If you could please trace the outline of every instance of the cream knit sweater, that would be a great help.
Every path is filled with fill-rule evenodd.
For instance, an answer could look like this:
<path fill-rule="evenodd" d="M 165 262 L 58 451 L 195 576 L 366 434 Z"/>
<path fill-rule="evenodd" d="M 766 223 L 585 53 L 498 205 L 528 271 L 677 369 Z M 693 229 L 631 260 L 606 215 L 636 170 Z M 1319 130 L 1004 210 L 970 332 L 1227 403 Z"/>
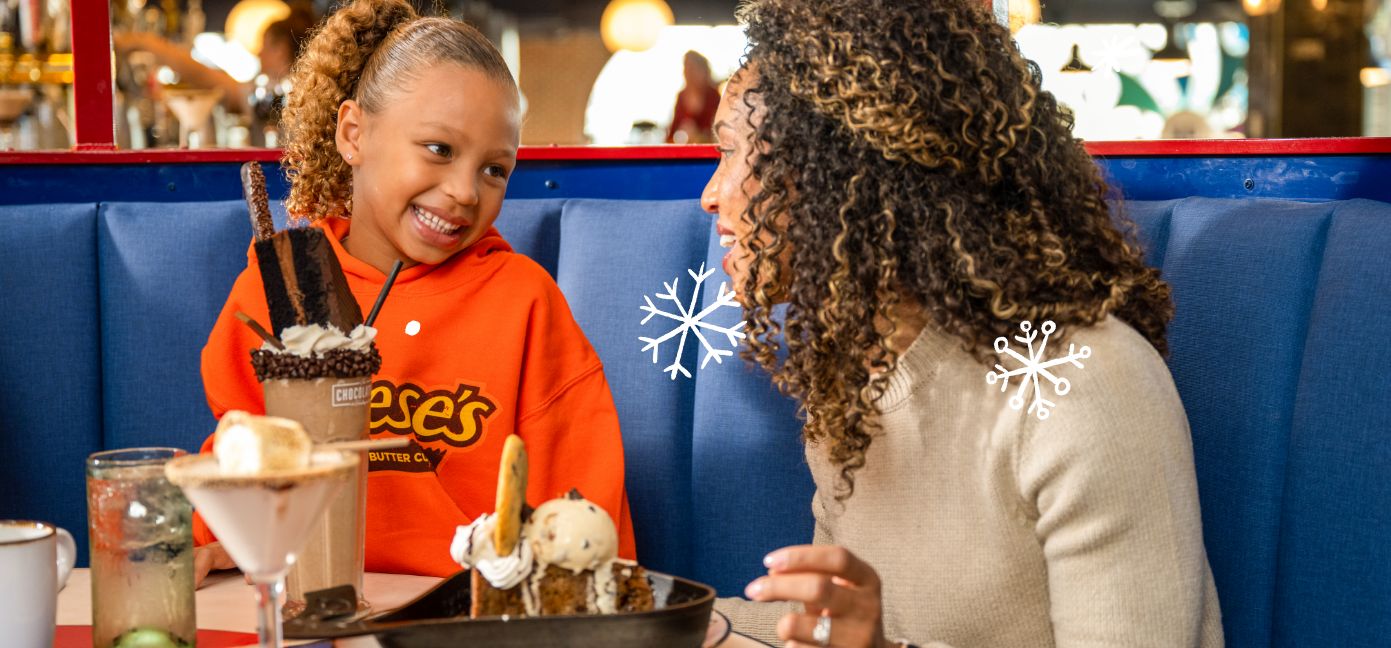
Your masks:
<path fill-rule="evenodd" d="M 1083 368 L 1063 364 L 1052 371 L 1071 382 L 1071 392 L 1058 397 L 1045 379 L 1041 394 L 1056 404 L 1047 421 L 1007 405 L 1018 384 L 1015 377 L 1007 394 L 985 382 L 990 369 L 963 351 L 960 342 L 929 326 L 903 355 L 882 402 L 882 432 L 872 443 L 850 499 L 838 503 L 833 496 L 836 471 L 814 445 L 805 452 L 817 489 L 812 503 L 818 544 L 841 544 L 872 565 L 883 580 L 883 617 L 887 637 L 926 646 L 977 647 L 1212 647 L 1224 645 L 1218 601 L 1204 549 L 1190 435 L 1185 413 L 1165 363 L 1140 334 L 1111 317 L 1096 326 L 1071 332 L 1069 343 L 1092 348 Z M 736 630 L 777 645 L 776 621 L 790 609 L 788 605 L 721 598 L 716 607 L 730 617 Z M 1055 336 L 1046 355 L 1050 360 L 1066 353 Z"/>

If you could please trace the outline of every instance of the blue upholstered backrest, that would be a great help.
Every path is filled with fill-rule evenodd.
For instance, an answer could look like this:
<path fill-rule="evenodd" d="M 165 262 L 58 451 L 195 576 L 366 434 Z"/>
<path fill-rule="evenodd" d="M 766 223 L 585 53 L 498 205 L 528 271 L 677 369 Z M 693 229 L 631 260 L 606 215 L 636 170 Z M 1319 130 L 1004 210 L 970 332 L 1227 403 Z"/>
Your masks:
<path fill-rule="evenodd" d="M 1329 203 L 1187 199 L 1126 204 L 1151 263 L 1173 284 L 1177 314 L 1170 330 L 1170 365 L 1191 421 L 1209 556 L 1221 596 L 1229 646 L 1380 645 L 1391 633 L 1391 348 L 1391 205 L 1358 200 Z M 67 526 L 85 544 L 82 457 L 96 449 L 154 444 L 195 448 L 212 427 L 198 375 L 199 350 L 236 273 L 243 267 L 250 228 L 239 202 L 0 207 L 0 367 L 0 517 L 38 517 Z M 702 367 L 693 341 L 683 358 L 695 377 L 671 381 L 663 371 L 676 349 L 664 347 L 657 365 L 638 340 L 666 330 L 654 322 L 642 326 L 642 298 L 679 279 L 679 293 L 695 288 L 687 271 L 704 265 L 718 269 L 720 254 L 711 220 L 692 201 L 515 200 L 507 202 L 498 226 L 518 250 L 532 256 L 553 274 L 604 363 L 624 428 L 628 484 L 641 559 L 655 569 L 689 575 L 733 594 L 762 570 L 758 561 L 767 550 L 811 538 L 810 483 L 801 453 L 793 405 L 772 390 L 766 376 L 736 358 Z M 717 271 L 701 292 L 700 305 L 711 303 L 723 274 Z M 731 325 L 740 315 L 726 308 L 711 320 Z"/>
<path fill-rule="evenodd" d="M 41 519 L 69 529 L 85 548 L 78 555 L 85 556 L 86 521 L 84 457 L 102 448 L 102 407 L 96 239 L 96 206 L 89 204 L 0 207 L 0 454 L 0 519 Z"/>
<path fill-rule="evenodd" d="M 812 488 L 799 445 L 799 430 L 791 404 L 772 392 L 767 377 L 734 358 L 700 368 L 702 358 L 694 337 L 686 345 L 683 361 L 694 377 L 671 379 L 662 370 L 674 360 L 675 344 L 663 345 L 657 365 L 638 339 L 666 333 L 672 322 L 658 318 L 643 326 L 643 297 L 663 292 L 665 283 L 676 282 L 681 296 L 694 293 L 691 269 L 718 268 L 722 252 L 713 233 L 713 218 L 701 211 L 695 201 L 510 201 L 497 225 L 518 250 L 533 255 L 552 273 L 565 293 L 576 318 L 603 360 L 623 429 L 629 493 L 641 561 L 657 570 L 694 575 L 727 593 L 737 593 L 760 568 L 762 555 L 777 547 L 806 541 L 812 536 L 809 500 Z M 706 282 L 698 308 L 710 303 L 725 276 L 720 271 Z M 741 319 L 737 309 L 724 308 L 711 321 L 730 325 Z"/>
<path fill-rule="evenodd" d="M 183 203 L 116 203 L 100 205 L 97 226 L 98 271 L 102 281 L 100 293 L 104 446 L 111 448 L 165 445 L 196 451 L 215 424 L 205 399 L 200 370 L 200 352 L 238 273 L 245 268 L 252 230 L 243 201 Z M 279 226 L 284 226 L 283 209 L 277 203 L 274 210 Z"/>
<path fill-rule="evenodd" d="M 1391 205 L 1361 200 L 1314 204 L 1258 200 L 1187 200 L 1127 205 L 1148 245 L 1148 258 L 1173 286 L 1176 314 L 1170 330 L 1170 365 L 1192 427 L 1207 550 L 1219 591 L 1229 646 L 1382 646 L 1391 634 L 1391 370 L 1391 344 L 1386 341 L 1391 319 Z"/>

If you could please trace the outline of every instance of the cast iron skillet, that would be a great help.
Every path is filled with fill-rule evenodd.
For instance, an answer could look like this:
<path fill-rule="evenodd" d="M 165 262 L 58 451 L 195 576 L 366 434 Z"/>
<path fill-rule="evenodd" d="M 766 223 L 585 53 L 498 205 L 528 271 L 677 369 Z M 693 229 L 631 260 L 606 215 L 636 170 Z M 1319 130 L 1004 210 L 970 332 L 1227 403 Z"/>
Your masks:
<path fill-rule="evenodd" d="M 593 646 L 662 646 L 700 648 L 710 622 L 715 593 L 708 585 L 656 572 L 647 572 L 654 593 L 655 609 L 648 612 L 607 615 L 575 615 L 514 619 L 492 618 L 468 619 L 471 597 L 469 571 L 465 570 L 455 574 L 400 608 L 372 617 L 352 621 L 342 613 L 352 609 L 356 597 L 350 585 L 308 594 L 308 610 L 299 617 L 284 624 L 284 636 L 289 639 L 337 638 L 373 634 L 385 648 L 434 648 L 440 646 L 484 646 L 504 648 L 527 646 L 582 647 Z"/>

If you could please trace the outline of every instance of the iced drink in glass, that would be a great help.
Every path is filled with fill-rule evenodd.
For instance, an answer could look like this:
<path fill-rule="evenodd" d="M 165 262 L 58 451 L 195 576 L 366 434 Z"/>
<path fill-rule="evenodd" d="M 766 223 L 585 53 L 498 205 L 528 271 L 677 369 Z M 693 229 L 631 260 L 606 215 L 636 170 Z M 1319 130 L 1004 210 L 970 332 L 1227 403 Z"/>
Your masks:
<path fill-rule="evenodd" d="M 195 645 L 196 629 L 191 506 L 180 489 L 165 478 L 164 464 L 186 452 L 172 448 L 139 448 L 96 453 L 88 457 L 86 466 L 89 519 L 93 648 L 104 648 L 128 645 L 190 647 Z"/>

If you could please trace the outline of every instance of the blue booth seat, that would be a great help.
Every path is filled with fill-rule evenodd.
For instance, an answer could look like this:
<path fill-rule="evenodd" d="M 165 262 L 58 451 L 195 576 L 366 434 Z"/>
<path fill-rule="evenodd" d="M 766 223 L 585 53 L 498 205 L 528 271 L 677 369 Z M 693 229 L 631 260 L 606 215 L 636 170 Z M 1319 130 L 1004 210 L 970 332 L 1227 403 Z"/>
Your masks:
<path fill-rule="evenodd" d="M 1207 548 L 1231 646 L 1372 646 L 1391 636 L 1391 331 L 1391 205 L 1361 200 L 1322 202 L 1190 199 L 1126 203 L 1149 262 L 1172 284 L 1177 313 L 1170 329 L 1170 366 L 1191 421 Z M 244 205 L 226 202 L 0 207 L 0 272 L 6 305 L 0 315 L 0 516 L 55 520 L 85 541 L 81 457 L 96 449 L 160 443 L 194 449 L 212 428 L 199 377 L 199 350 L 237 272 L 244 266 L 250 233 Z M 509 200 L 497 224 L 506 238 L 553 274 L 603 361 L 623 426 L 629 492 L 640 557 L 650 567 L 703 580 L 731 596 L 762 571 L 760 559 L 770 549 L 811 539 L 810 481 L 802 454 L 795 405 L 774 391 L 767 376 L 736 357 L 702 367 L 703 353 L 692 338 L 681 358 L 693 377 L 668 378 L 675 346 L 663 345 L 656 365 L 638 338 L 658 336 L 672 324 L 643 321 L 642 301 L 676 279 L 678 293 L 695 295 L 697 309 L 714 302 L 724 277 L 712 218 L 693 201 Z M 733 308 L 718 310 L 709 321 L 730 327 L 741 317 Z M 697 294 L 688 270 L 717 269 Z"/>
<path fill-rule="evenodd" d="M 96 258 L 96 206 L 51 204 L 25 207 L 0 207 L 0 351 L 0 519 L 38 519 L 59 524 L 85 540 L 86 515 L 84 459 L 89 454 L 104 448 L 102 429 L 101 357 Z"/>

